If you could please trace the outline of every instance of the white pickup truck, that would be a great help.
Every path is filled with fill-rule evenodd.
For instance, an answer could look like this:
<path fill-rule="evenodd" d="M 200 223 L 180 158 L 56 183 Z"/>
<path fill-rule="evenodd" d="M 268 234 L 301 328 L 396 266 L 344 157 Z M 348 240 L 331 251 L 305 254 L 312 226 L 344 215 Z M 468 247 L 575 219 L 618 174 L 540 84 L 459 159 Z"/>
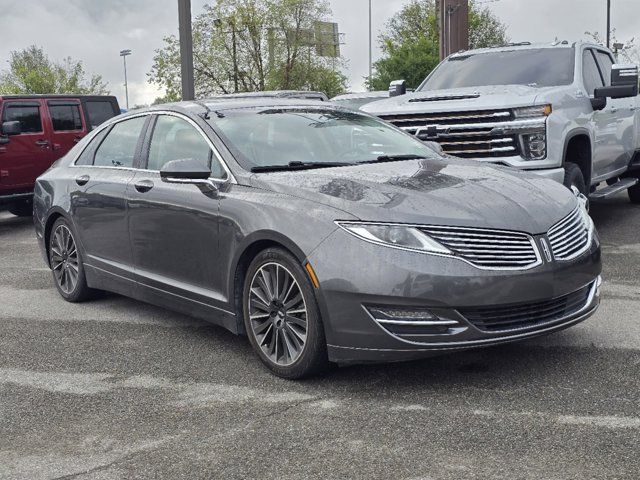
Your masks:
<path fill-rule="evenodd" d="M 611 51 L 596 44 L 557 42 L 550 44 L 513 44 L 503 47 L 459 52 L 445 59 L 425 80 L 415 92 L 368 104 L 361 110 L 377 115 L 425 141 L 439 142 L 445 154 L 502 164 L 534 172 L 576 188 L 593 200 L 602 199 L 627 189 L 632 202 L 640 204 L 640 102 L 638 98 L 638 68 L 633 65 L 616 65 Z"/>

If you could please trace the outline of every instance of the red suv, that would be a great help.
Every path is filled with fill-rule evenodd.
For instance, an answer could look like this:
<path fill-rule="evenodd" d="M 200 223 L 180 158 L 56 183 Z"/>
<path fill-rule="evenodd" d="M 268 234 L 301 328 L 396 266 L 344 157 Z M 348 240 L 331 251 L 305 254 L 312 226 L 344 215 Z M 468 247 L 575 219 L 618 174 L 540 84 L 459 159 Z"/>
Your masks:
<path fill-rule="evenodd" d="M 32 212 L 32 194 L 36 178 L 48 169 L 52 163 L 64 155 L 85 135 L 98 125 L 120 113 L 119 104 L 114 96 L 44 95 L 34 95 L 20 96 L 8 95 L 0 97 L 0 208 L 6 205 L 11 213 L 21 216 L 30 216 Z"/>

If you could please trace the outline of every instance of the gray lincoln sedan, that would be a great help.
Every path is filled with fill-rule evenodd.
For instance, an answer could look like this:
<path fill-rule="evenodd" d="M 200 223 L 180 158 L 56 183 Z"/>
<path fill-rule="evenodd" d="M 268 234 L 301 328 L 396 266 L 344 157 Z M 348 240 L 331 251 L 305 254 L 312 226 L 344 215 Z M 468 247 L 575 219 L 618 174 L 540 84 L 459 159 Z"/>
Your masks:
<path fill-rule="evenodd" d="M 36 232 L 57 289 L 64 299 L 78 303 L 100 290 L 111 291 L 209 320 L 248 338 L 260 360 L 278 376 L 298 378 L 323 371 L 329 364 L 409 360 L 448 351 L 523 339 L 564 329 L 589 317 L 598 308 L 601 265 L 599 240 L 583 200 L 556 182 L 501 167 L 442 157 L 424 144 L 381 120 L 355 111 L 308 100 L 218 99 L 159 106 L 122 115 L 95 129 L 37 181 L 34 202 Z"/>

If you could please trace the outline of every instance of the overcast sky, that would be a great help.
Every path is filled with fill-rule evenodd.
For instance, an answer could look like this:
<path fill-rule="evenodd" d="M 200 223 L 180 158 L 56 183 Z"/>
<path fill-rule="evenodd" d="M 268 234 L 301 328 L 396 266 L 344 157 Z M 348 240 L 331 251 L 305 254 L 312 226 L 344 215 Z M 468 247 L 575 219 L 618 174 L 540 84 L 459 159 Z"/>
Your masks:
<path fill-rule="evenodd" d="M 101 74 L 108 83 L 110 89 L 124 106 L 123 69 L 119 51 L 128 47 L 134 52 L 128 59 L 130 105 L 148 103 L 163 93 L 148 83 L 146 75 L 152 64 L 153 51 L 161 46 L 163 36 L 177 33 L 177 0 L 0 0 L 0 29 L 2 40 L 0 44 L 0 68 L 5 68 L 9 52 L 35 44 L 43 47 L 51 58 L 60 59 L 69 56 L 83 61 L 88 72 Z M 477 0 L 492 10 L 508 27 L 508 35 L 514 41 L 551 41 L 557 37 L 571 41 L 583 38 L 585 31 L 606 31 L 605 0 Z M 334 15 L 344 36 L 342 52 L 348 63 L 348 75 L 352 90 L 362 90 L 362 81 L 368 71 L 368 27 L 367 16 L 368 0 L 330 0 Z M 613 8 L 612 23 L 621 42 L 640 35 L 640 0 L 612 0 Z M 381 32 L 387 20 L 405 4 L 408 0 L 373 0 L 374 38 Z M 193 15 L 200 13 L 207 0 L 192 0 Z M 379 55 L 376 41 L 373 60 Z"/>

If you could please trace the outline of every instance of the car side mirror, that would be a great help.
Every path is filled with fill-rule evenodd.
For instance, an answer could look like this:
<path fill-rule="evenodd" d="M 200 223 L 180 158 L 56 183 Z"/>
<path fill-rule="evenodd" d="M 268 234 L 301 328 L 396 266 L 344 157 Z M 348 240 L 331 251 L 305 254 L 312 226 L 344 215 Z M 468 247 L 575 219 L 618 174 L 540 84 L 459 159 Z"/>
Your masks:
<path fill-rule="evenodd" d="M 599 97 L 595 96 L 595 97 L 590 99 L 593 110 L 596 111 L 603 110 L 607 105 L 607 98 L 605 97 Z"/>
<path fill-rule="evenodd" d="M 405 80 L 397 80 L 390 83 L 389 90 L 389 97 L 401 96 L 407 93 L 406 82 Z"/>
<path fill-rule="evenodd" d="M 10 121 L 2 123 L 2 132 L 3 134 L 8 136 L 17 135 L 21 134 L 21 125 L 19 121 Z"/>
<path fill-rule="evenodd" d="M 168 161 L 160 170 L 161 179 L 169 183 L 208 183 L 211 175 L 211 170 L 205 162 L 191 158 Z"/>
<path fill-rule="evenodd" d="M 634 65 L 619 65 L 617 64 L 612 67 L 611 78 L 611 86 L 599 88 L 595 89 L 594 97 L 602 99 L 610 98 L 614 99 L 634 97 L 638 95 L 638 84 L 639 80 L 638 67 Z"/>

